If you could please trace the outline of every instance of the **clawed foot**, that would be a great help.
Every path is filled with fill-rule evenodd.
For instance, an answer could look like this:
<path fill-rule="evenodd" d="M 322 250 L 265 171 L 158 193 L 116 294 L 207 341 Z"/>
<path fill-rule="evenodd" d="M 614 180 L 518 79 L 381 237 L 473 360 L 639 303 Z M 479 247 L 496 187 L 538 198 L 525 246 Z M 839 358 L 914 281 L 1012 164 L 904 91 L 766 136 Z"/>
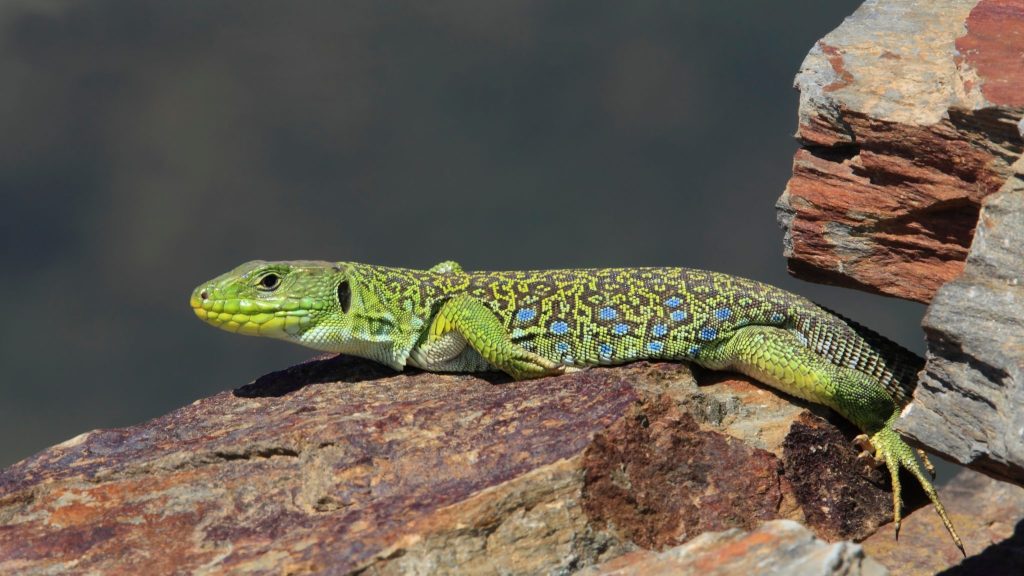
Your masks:
<path fill-rule="evenodd" d="M 874 448 L 876 454 L 875 459 L 883 461 L 890 472 L 893 491 L 894 512 L 893 516 L 897 539 L 902 517 L 902 503 L 899 473 L 901 467 L 907 469 L 919 482 L 934 506 L 942 521 L 960 551 L 966 558 L 966 552 L 931 482 L 923 473 L 920 465 L 914 456 L 914 451 L 891 427 L 889 422 L 870 439 L 870 443 Z M 925 467 L 934 478 L 934 469 L 925 457 Z"/>

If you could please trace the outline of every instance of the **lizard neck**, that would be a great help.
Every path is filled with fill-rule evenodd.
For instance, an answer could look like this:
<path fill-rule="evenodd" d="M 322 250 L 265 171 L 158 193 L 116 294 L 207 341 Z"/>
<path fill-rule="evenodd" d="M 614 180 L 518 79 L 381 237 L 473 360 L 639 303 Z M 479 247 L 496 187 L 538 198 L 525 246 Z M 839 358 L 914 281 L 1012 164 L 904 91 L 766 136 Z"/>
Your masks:
<path fill-rule="evenodd" d="M 301 340 L 304 345 L 327 351 L 354 355 L 378 361 L 399 370 L 406 365 L 411 351 L 423 337 L 436 307 L 447 297 L 463 288 L 455 278 L 464 275 L 446 271 L 442 273 L 350 263 L 339 263 L 340 272 L 348 281 L 349 303 L 347 309 L 343 306 L 331 317 L 326 318 L 304 334 Z"/>

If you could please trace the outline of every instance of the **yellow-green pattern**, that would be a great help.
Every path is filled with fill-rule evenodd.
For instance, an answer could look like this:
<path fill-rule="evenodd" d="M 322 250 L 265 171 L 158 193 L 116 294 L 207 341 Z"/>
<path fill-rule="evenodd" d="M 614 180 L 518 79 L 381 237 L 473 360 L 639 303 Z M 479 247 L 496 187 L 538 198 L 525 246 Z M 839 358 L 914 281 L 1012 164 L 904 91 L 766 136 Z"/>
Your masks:
<path fill-rule="evenodd" d="M 501 370 L 518 379 L 557 374 L 569 370 L 649 359 L 690 361 L 709 368 L 741 371 L 787 393 L 831 407 L 862 429 L 891 473 L 894 487 L 894 518 L 898 530 L 901 512 L 898 469 L 907 468 L 922 484 L 958 547 L 964 550 L 929 480 L 924 476 L 911 448 L 891 429 L 900 409 L 909 402 L 923 360 L 898 345 L 799 296 L 762 283 L 715 272 L 678 268 L 641 268 L 487 272 L 465 272 L 455 262 L 443 262 L 428 270 L 409 270 L 345 262 L 292 261 L 276 262 L 252 261 L 196 288 L 190 301 L 196 314 L 207 322 L 234 332 L 291 340 L 319 350 L 357 355 L 401 369 L 408 365 L 436 371 Z"/>

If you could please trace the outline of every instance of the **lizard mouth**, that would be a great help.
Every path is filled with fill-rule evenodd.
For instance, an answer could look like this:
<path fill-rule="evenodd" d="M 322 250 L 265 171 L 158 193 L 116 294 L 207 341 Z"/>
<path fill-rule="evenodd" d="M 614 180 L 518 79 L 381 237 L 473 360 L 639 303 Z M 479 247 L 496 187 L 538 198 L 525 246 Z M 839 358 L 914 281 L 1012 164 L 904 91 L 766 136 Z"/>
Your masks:
<path fill-rule="evenodd" d="M 196 316 L 208 324 L 224 330 L 245 335 L 285 338 L 297 337 L 312 324 L 307 310 L 300 309 L 290 310 L 283 310 L 276 304 L 247 299 L 211 297 L 209 290 L 197 288 L 190 297 L 190 305 Z"/>

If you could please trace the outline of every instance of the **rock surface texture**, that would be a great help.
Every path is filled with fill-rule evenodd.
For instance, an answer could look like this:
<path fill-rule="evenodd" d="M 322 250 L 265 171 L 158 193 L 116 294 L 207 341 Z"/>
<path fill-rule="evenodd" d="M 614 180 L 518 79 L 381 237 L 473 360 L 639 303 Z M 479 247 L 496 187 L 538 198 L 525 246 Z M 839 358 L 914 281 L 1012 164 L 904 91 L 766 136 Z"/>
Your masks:
<path fill-rule="evenodd" d="M 792 273 L 804 279 L 848 286 L 922 302 L 930 301 L 940 286 L 958 276 L 963 268 L 983 200 L 1005 185 L 1024 146 L 1017 126 L 1024 108 L 1024 4 L 1019 0 L 868 0 L 838 28 L 820 40 L 807 56 L 795 81 L 801 95 L 797 136 L 802 146 L 794 158 L 793 175 L 778 204 L 779 218 L 786 231 L 785 251 Z"/>
<path fill-rule="evenodd" d="M 601 565 L 581 572 L 581 576 L 669 576 L 690 574 L 704 576 L 718 576 L 764 574 L 783 574 L 793 576 L 883 576 L 889 573 L 881 564 L 865 556 L 861 546 L 847 542 L 828 544 L 815 538 L 811 532 L 797 523 L 786 520 L 775 520 L 764 524 L 755 531 L 748 533 L 736 529 L 714 533 L 705 533 L 684 545 L 661 552 L 641 551 L 630 553 Z"/>
<path fill-rule="evenodd" d="M 680 545 L 706 531 L 739 529 L 757 534 L 762 521 L 781 518 L 803 522 L 827 540 L 861 539 L 889 520 L 891 498 L 882 473 L 857 462 L 850 428 L 840 429 L 804 407 L 737 376 L 703 373 L 701 387 L 682 364 L 637 364 L 521 383 L 467 376 L 394 373 L 367 362 L 331 358 L 312 362 L 261 378 L 248 386 L 205 399 L 139 426 L 86 433 L 0 472 L 0 573 L 166 574 L 171 573 L 349 573 L 398 574 L 465 573 L 498 574 L 572 573 L 636 549 L 662 549 Z M 823 551 L 800 535 L 810 556 Z"/>
<path fill-rule="evenodd" d="M 952 459 L 997 477 L 1024 485 L 1024 161 L 1020 161 L 1022 173 L 1009 181 L 1004 190 L 986 200 L 964 273 L 954 281 L 943 286 L 932 303 L 924 320 L 929 352 L 914 402 L 901 420 L 898 428 L 908 437 Z"/>
<path fill-rule="evenodd" d="M 893 525 L 889 523 L 861 543 L 866 554 L 901 576 L 930 576 L 936 574 L 948 576 L 1024 575 L 1024 488 L 995 480 L 974 471 L 964 470 L 941 489 L 946 508 L 961 534 L 969 534 L 969 542 L 965 541 L 968 557 L 965 561 L 956 549 L 948 545 L 949 537 L 940 523 L 925 521 L 923 517 L 935 517 L 934 512 L 925 508 L 917 510 L 902 526 L 897 540 Z"/>
<path fill-rule="evenodd" d="M 392 372 L 368 362 L 340 358 L 311 361 L 130 428 L 90 432 L 49 449 L 0 472 L 0 574 L 349 574 L 570 574 L 592 568 L 596 574 L 685 573 L 719 565 L 718 573 L 751 574 L 757 564 L 799 574 L 881 574 L 879 566 L 865 560 L 859 547 L 841 541 L 866 538 L 889 520 L 891 499 L 884 473 L 858 461 L 850 439 L 857 433 L 826 412 L 807 407 L 733 374 L 692 372 L 684 364 L 637 364 L 518 383 L 503 378 Z M 983 481 L 942 493 L 969 550 L 1022 559 L 1022 534 L 1012 528 L 1024 514 L 1024 488 L 997 489 Z M 876 549 L 895 558 L 929 555 L 932 566 L 951 567 L 961 560 L 934 512 L 927 506 L 906 517 L 899 546 L 888 545 L 891 529 Z M 911 509 L 926 503 L 922 493 L 905 490 Z M 777 519 L 802 522 L 829 547 L 789 522 L 762 524 Z"/>
<path fill-rule="evenodd" d="M 855 14 L 814 46 L 795 81 L 801 93 L 798 137 L 802 145 L 795 158 L 792 179 L 778 204 L 780 219 L 787 231 L 785 248 L 792 272 L 801 278 L 850 286 L 931 304 L 924 325 L 928 341 L 928 362 L 913 404 L 897 426 L 914 442 L 972 468 L 1024 486 L 1024 159 L 1024 0 L 879 0 L 865 2 Z"/>

